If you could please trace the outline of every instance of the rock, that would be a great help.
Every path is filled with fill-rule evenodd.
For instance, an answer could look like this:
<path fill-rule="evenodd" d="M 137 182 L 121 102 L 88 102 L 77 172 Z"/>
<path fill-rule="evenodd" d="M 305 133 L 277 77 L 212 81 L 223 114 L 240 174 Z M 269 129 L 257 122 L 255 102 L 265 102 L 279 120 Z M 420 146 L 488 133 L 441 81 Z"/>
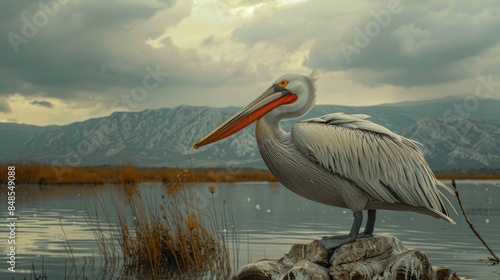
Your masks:
<path fill-rule="evenodd" d="M 325 249 L 317 239 L 309 244 L 294 244 L 288 253 L 279 259 L 263 259 L 239 268 L 230 278 L 231 280 L 298 279 L 324 280 L 335 279 L 408 279 L 438 280 L 445 279 L 456 280 L 460 279 L 451 269 L 443 267 L 433 267 L 429 259 L 425 253 L 417 250 L 407 249 L 397 238 L 390 236 L 380 236 L 368 238 L 362 238 L 338 248 L 331 252 Z"/>

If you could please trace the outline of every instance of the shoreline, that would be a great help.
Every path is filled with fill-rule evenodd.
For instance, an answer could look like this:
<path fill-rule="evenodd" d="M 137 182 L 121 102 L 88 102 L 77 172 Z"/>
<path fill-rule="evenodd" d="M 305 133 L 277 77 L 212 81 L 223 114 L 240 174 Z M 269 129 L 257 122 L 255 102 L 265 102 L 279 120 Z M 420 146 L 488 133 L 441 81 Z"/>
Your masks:
<path fill-rule="evenodd" d="M 212 182 L 217 183 L 240 182 L 277 182 L 276 178 L 267 170 L 251 168 L 242 168 L 238 170 L 228 170 L 224 168 L 192 168 L 188 169 L 161 167 L 143 167 L 130 165 L 116 166 L 84 166 L 80 167 L 54 166 L 46 164 L 18 163 L 11 164 L 0 164 L 0 170 L 7 170 L 8 166 L 14 166 L 16 169 L 16 184 L 58 185 L 64 184 L 73 185 L 117 183 L 120 184 L 132 184 L 146 182 L 162 182 L 166 183 L 182 181 L 183 182 Z M 453 170 L 435 171 L 434 173 L 437 179 L 442 180 L 496 180 L 500 179 L 500 173 L 498 169 L 473 169 L 469 170 Z M 7 172 L 0 172 L 0 184 L 5 184 L 7 181 Z"/>

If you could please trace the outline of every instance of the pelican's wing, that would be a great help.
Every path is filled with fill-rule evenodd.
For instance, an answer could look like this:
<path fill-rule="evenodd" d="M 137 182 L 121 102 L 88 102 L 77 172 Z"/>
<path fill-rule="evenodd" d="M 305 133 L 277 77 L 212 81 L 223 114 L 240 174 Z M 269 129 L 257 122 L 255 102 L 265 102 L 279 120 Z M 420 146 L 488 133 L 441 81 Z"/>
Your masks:
<path fill-rule="evenodd" d="M 353 182 L 364 191 L 378 200 L 392 203 L 401 202 L 415 206 L 426 207 L 449 221 L 454 222 L 448 217 L 448 212 L 441 199 L 444 195 L 435 187 L 439 185 L 452 192 L 447 186 L 435 179 L 433 174 L 425 160 L 417 142 L 403 137 L 382 126 L 366 120 L 370 116 L 364 115 L 349 115 L 341 113 L 334 113 L 322 117 L 305 120 L 297 123 L 293 126 L 291 134 L 293 142 L 303 155 L 332 173 L 343 177 Z"/>

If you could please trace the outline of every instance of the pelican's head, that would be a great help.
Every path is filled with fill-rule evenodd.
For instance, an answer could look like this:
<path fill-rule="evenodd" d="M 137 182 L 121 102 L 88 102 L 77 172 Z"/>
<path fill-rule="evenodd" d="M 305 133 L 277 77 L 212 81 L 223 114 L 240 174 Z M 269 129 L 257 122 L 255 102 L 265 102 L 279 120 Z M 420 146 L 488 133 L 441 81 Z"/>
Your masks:
<path fill-rule="evenodd" d="M 318 78 L 318 72 L 314 71 L 308 76 L 297 74 L 285 74 L 276 79 L 268 89 L 256 99 L 233 116 L 217 128 L 202 139 L 194 144 L 194 149 L 221 140 L 239 131 L 265 115 L 270 114 L 277 118 L 290 118 L 299 117 L 307 113 L 313 106 L 316 99 L 316 93 L 315 83 Z"/>

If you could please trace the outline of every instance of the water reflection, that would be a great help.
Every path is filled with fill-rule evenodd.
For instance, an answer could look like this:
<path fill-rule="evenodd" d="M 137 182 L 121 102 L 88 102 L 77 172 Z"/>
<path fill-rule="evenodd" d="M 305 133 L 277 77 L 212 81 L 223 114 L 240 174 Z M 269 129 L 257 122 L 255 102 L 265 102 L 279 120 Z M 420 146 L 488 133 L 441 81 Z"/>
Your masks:
<path fill-rule="evenodd" d="M 223 199 L 227 200 L 226 209 L 228 224 L 227 232 L 231 232 L 234 225 L 240 246 L 238 258 L 240 266 L 263 257 L 279 258 L 289 249 L 292 243 L 307 242 L 325 235 L 348 233 L 352 220 L 352 213 L 348 210 L 317 204 L 299 197 L 276 183 L 239 183 L 219 185 L 213 196 L 207 189 L 207 184 L 191 185 L 196 191 L 200 206 L 204 212 L 212 211 L 214 201 L 219 218 L 223 211 Z M 18 217 L 16 251 L 17 257 L 15 279 L 29 278 L 32 262 L 40 268 L 42 255 L 49 279 L 63 278 L 68 255 L 62 225 L 69 241 L 78 265 L 82 267 L 85 262 L 84 257 L 96 256 L 96 263 L 87 266 L 87 276 L 91 279 L 100 274 L 98 248 L 94 236 L 86 220 L 100 218 L 101 226 L 105 229 L 116 225 L 118 217 L 111 215 L 110 225 L 103 219 L 103 213 L 95 210 L 93 196 L 97 195 L 112 208 L 111 201 L 115 200 L 123 211 L 127 209 L 120 186 L 108 185 L 104 186 L 19 186 L 16 201 L 16 213 Z M 395 235 L 408 247 L 422 250 L 428 254 L 435 265 L 450 266 L 462 276 L 483 279 L 500 279 L 497 267 L 487 266 L 479 261 L 489 255 L 480 242 L 470 231 L 462 216 L 452 216 L 458 223 L 454 226 L 434 218 L 410 212 L 379 211 L 375 234 Z M 458 187 L 467 213 L 472 222 L 494 250 L 499 254 L 500 210 L 500 181 L 460 181 Z M 144 184 L 139 187 L 142 197 L 154 203 L 160 203 L 159 197 L 166 190 L 162 184 Z M 0 270 L 0 276 L 13 277 L 5 269 Z M 6 190 L 0 190 L 0 200 L 6 200 Z M 459 210 L 455 198 L 447 196 Z M 0 215 L 6 217 L 6 209 L 1 208 Z M 7 254 L 7 246 L 2 246 L 2 254 Z M 227 234 L 233 244 L 232 234 Z M 134 217 L 127 217 L 131 223 Z"/>

